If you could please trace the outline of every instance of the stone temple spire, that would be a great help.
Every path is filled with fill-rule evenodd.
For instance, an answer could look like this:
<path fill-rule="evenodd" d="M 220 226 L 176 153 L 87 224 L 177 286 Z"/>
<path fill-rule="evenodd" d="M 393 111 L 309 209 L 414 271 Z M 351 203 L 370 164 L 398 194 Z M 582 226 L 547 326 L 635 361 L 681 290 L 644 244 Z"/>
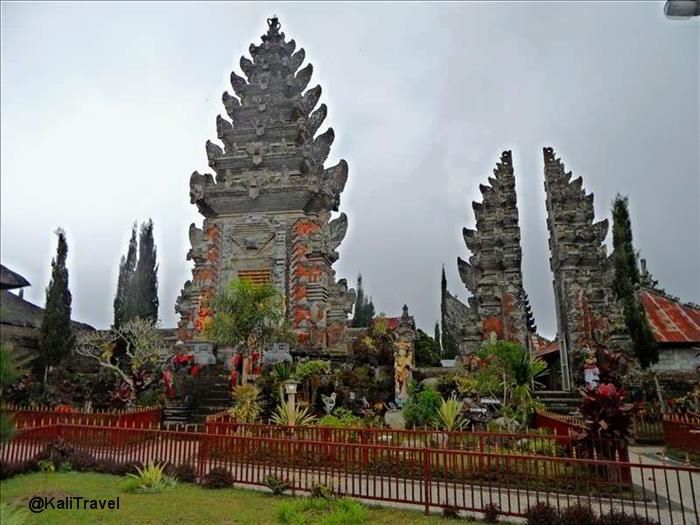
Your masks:
<path fill-rule="evenodd" d="M 341 332 L 354 299 L 344 279 L 337 282 L 331 265 L 338 259 L 337 249 L 346 233 L 349 222 L 344 212 L 331 221 L 331 211 L 337 211 L 348 174 L 348 164 L 343 160 L 328 169 L 324 165 L 334 139 L 333 129 L 317 134 L 327 115 L 327 105 L 319 104 L 321 86 L 309 87 L 313 70 L 311 63 L 304 66 L 305 50 L 296 48 L 295 40 L 287 41 L 277 16 L 267 19 L 268 29 L 260 45 L 250 44 L 250 58 L 242 57 L 239 64 L 244 77 L 232 72 L 230 77 L 232 92 L 223 92 L 222 101 L 228 119 L 220 115 L 215 119 L 218 142 L 206 141 L 206 152 L 209 165 L 216 175 L 193 173 L 190 178 L 190 199 L 204 217 L 203 227 L 190 226 L 191 249 L 188 258 L 194 260 L 193 280 L 187 282 L 175 307 L 181 316 L 180 337 L 186 339 L 198 336 L 211 313 L 208 304 L 213 295 L 236 277 L 254 282 L 272 282 L 285 295 L 287 314 L 302 343 L 318 348 L 333 345 Z"/>
<path fill-rule="evenodd" d="M 556 157 L 552 148 L 547 147 L 543 149 L 546 199 L 551 256 L 550 264 L 554 277 L 555 303 L 564 382 L 566 390 L 574 384 L 583 384 L 583 362 L 586 352 L 596 352 L 604 350 L 625 350 L 629 341 L 620 308 L 615 299 L 612 287 L 614 270 L 604 244 L 609 226 L 607 219 L 594 223 L 593 194 L 586 194 L 581 176 L 572 181 L 572 173 L 566 171 L 563 163 Z"/>
<path fill-rule="evenodd" d="M 529 341 L 528 332 L 535 329 L 523 284 L 521 266 L 522 256 L 513 164 L 511 151 L 504 151 L 494 170 L 494 176 L 488 179 L 489 185 L 479 185 L 484 200 L 472 203 L 476 221 L 476 229 L 463 229 L 464 242 L 471 255 L 468 262 L 458 258 L 458 269 L 462 280 L 472 296 L 469 301 L 470 311 L 465 327 L 463 350 L 467 353 L 477 351 L 483 339 L 494 338 L 518 342 L 527 346 Z"/>

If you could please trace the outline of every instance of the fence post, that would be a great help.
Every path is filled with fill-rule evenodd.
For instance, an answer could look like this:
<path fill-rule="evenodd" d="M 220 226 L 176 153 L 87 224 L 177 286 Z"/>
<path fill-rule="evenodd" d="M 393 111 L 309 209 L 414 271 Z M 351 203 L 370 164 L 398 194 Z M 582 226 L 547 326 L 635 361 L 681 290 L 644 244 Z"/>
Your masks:
<path fill-rule="evenodd" d="M 424 500 L 424 511 L 425 515 L 429 515 L 431 503 L 431 496 L 432 492 L 431 487 L 431 477 L 430 454 L 430 449 L 423 448 L 421 452 L 423 457 L 423 466 Z"/>

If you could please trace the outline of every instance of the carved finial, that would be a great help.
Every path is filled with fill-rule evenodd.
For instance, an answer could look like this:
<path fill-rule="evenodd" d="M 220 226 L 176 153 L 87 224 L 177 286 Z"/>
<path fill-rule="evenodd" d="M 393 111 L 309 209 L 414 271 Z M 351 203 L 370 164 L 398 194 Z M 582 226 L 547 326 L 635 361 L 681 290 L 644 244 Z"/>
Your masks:
<path fill-rule="evenodd" d="M 281 25 L 279 22 L 277 15 L 273 14 L 272 17 L 268 18 L 267 20 L 268 28 L 269 26 L 268 34 L 272 35 L 274 34 L 278 34 Z"/>

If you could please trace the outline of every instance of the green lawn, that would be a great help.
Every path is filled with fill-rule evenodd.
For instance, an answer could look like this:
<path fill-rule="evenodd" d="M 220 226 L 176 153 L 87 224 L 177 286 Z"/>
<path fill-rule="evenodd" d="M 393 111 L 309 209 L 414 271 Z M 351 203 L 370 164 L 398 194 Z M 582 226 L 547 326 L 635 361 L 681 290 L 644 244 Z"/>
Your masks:
<path fill-rule="evenodd" d="M 14 504 L 26 509 L 28 500 L 33 496 L 54 496 L 58 499 L 67 496 L 82 496 L 88 498 L 120 498 L 120 510 L 66 510 L 50 509 L 38 514 L 31 514 L 27 511 L 28 518 L 26 524 L 146 524 L 203 524 L 207 525 L 230 524 L 250 524 L 273 525 L 279 523 L 277 516 L 278 509 L 282 502 L 293 500 L 290 496 L 275 497 L 263 492 L 240 489 L 215 490 L 202 488 L 196 485 L 182 483 L 171 489 L 158 494 L 134 494 L 122 492 L 122 488 L 125 478 L 102 474 L 69 472 L 65 473 L 37 473 L 18 476 L 0 483 L 0 500 L 4 503 Z M 367 523 L 391 525 L 406 524 L 433 525 L 450 523 L 438 515 L 426 517 L 421 512 L 370 507 Z"/>

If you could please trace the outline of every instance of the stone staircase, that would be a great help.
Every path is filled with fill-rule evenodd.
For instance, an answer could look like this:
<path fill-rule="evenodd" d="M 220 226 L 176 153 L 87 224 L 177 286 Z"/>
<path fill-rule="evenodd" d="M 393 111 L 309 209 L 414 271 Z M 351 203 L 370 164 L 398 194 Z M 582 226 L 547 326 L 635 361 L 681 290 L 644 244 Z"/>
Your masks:
<path fill-rule="evenodd" d="M 163 417 L 162 426 L 166 428 L 171 427 L 176 427 L 190 423 L 191 411 L 189 404 L 183 400 L 177 399 L 172 400 L 166 400 L 164 409 L 163 410 Z"/>
<path fill-rule="evenodd" d="M 575 411 L 579 408 L 581 398 L 577 392 L 559 391 L 550 391 L 542 390 L 535 392 L 535 397 L 544 404 L 546 409 L 552 412 L 560 414 L 567 415 Z"/>
<path fill-rule="evenodd" d="M 200 423 L 204 422 L 206 416 L 231 408 L 231 384 L 230 373 L 228 373 L 222 364 L 218 363 L 205 368 L 202 372 L 202 376 L 198 379 L 204 383 L 203 388 L 197 401 L 197 409 L 192 413 L 191 422 Z"/>

